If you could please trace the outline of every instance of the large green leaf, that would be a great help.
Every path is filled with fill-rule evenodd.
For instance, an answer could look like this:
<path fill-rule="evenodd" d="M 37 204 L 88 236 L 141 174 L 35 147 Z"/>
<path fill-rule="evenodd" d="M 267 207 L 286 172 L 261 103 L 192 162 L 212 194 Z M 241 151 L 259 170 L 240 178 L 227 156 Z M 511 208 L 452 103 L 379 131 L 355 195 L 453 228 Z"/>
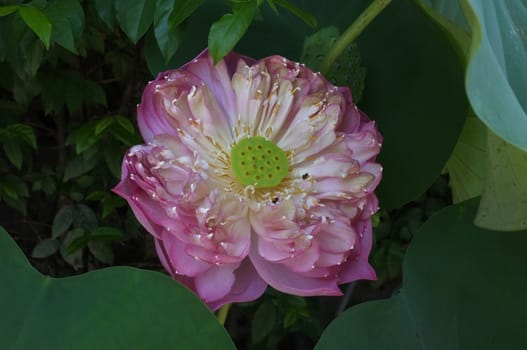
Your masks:
<path fill-rule="evenodd" d="M 322 336 L 316 349 L 321 350 L 350 348 L 355 350 L 370 349 L 391 349 L 464 350 L 525 349 L 527 345 L 527 334 L 524 330 L 527 312 L 525 293 L 527 282 L 525 278 L 527 236 L 524 231 L 507 234 L 479 229 L 472 223 L 478 204 L 477 198 L 446 208 L 431 218 L 416 235 L 407 252 L 403 266 L 403 288 L 399 294 L 387 300 L 366 303 L 351 308 L 330 324 Z"/>
<path fill-rule="evenodd" d="M 467 56 L 471 41 L 470 33 L 470 29 L 465 19 L 458 0 L 415 0 L 431 18 L 437 22 L 448 34 L 454 45 L 458 49 L 458 53 L 461 59 L 466 63 Z"/>
<path fill-rule="evenodd" d="M 527 35 L 525 31 L 527 23 L 527 1 L 505 2 L 463 1 L 465 13 L 471 25 L 473 33 L 469 51 L 467 50 L 465 59 L 468 65 L 466 76 L 466 90 L 477 116 L 493 131 L 488 133 L 489 153 L 486 153 L 486 127 L 475 121 L 467 122 L 465 129 L 448 165 L 455 201 L 484 193 L 476 219 L 477 224 L 487 228 L 499 230 L 514 230 L 527 228 L 525 213 L 527 209 L 527 189 L 525 161 L 527 154 L 514 146 L 526 149 L 527 115 L 525 111 L 527 100 L 523 91 L 527 83 L 527 71 L 524 62 L 527 57 Z M 469 30 L 458 2 L 443 0 L 421 0 L 437 14 L 446 17 L 450 22 L 438 21 L 448 30 L 454 33 L 452 26 Z"/>
<path fill-rule="evenodd" d="M 527 96 L 525 92 L 527 85 L 527 0 L 501 1 L 463 0 L 464 10 L 466 16 L 472 29 L 473 34 L 466 80 L 467 93 L 473 108 L 477 115 L 489 128 L 506 141 L 522 149 L 527 152 Z"/>
<path fill-rule="evenodd" d="M 444 32 L 439 28 L 411 1 L 393 1 L 385 10 L 367 29 L 359 39 L 358 43 L 361 50 L 363 65 L 367 67 L 366 85 L 361 105 L 371 118 L 377 121 L 385 140 L 379 159 L 384 168 L 384 176 L 378 191 L 382 206 L 387 209 L 394 208 L 414 199 L 428 188 L 438 176 L 450 156 L 462 129 L 467 112 L 467 104 L 463 87 L 463 73 L 461 61 L 457 57 L 456 50 Z"/>
<path fill-rule="evenodd" d="M 447 164 L 447 169 L 450 176 L 450 183 L 454 203 L 458 203 L 481 195 L 485 186 L 485 180 L 487 169 L 487 127 L 471 112 L 468 116 L 464 128 L 456 146 Z"/>
<path fill-rule="evenodd" d="M 114 267 L 67 278 L 57 279 L 44 276 L 33 269 L 8 234 L 0 228 L 0 307 L 2 314 L 0 321 L 0 349 L 113 349 L 151 349 L 160 348 L 183 349 L 235 349 L 229 336 L 216 320 L 213 314 L 189 291 L 166 276 L 154 272 L 125 267 Z"/>
<path fill-rule="evenodd" d="M 527 229 L 527 153 L 508 143 L 489 131 L 488 134 L 488 151 L 487 168 L 488 170 L 486 182 L 475 223 L 479 226 L 489 229 L 506 231 Z"/>

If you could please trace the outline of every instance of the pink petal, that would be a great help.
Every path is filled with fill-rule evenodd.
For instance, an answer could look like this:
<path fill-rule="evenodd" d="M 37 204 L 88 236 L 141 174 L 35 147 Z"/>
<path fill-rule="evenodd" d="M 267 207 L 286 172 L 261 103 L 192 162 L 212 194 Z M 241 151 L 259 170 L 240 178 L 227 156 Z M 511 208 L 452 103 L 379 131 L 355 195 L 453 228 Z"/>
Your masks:
<path fill-rule="evenodd" d="M 291 271 L 288 267 L 278 263 L 272 263 L 265 260 L 258 254 L 256 244 L 253 244 L 251 252 L 249 256 L 259 275 L 270 285 L 274 288 L 283 292 L 303 296 L 326 295 L 343 295 L 338 287 L 336 278 L 330 278 L 326 279 L 318 278 L 310 278 L 296 272 Z"/>
<path fill-rule="evenodd" d="M 318 245 L 318 241 L 314 240 L 311 247 L 310 247 L 294 257 L 288 260 L 283 262 L 291 271 L 298 272 L 302 273 L 303 272 L 309 271 L 315 268 L 315 264 L 318 260 L 320 256 L 320 251 Z"/>
<path fill-rule="evenodd" d="M 231 264 L 218 267 L 214 266 L 195 277 L 195 289 L 199 296 L 207 303 L 216 301 L 225 297 L 231 290 L 234 284 L 235 278 L 234 270 L 238 267 L 238 264 Z"/>
<path fill-rule="evenodd" d="M 343 266 L 340 276 L 341 283 L 348 283 L 353 281 L 362 279 L 371 280 L 377 279 L 376 273 L 369 263 L 368 258 L 371 249 L 372 241 L 372 231 L 371 220 L 370 219 L 359 222 L 358 229 L 362 236 L 360 240 L 359 256 L 354 259 L 348 260 Z"/>
<path fill-rule="evenodd" d="M 125 179 L 120 182 L 112 191 L 125 199 L 128 203 L 137 219 L 145 229 L 155 237 L 160 237 L 163 228 L 159 226 L 155 223 L 156 216 L 152 213 L 158 213 L 165 210 L 157 203 L 153 202 L 143 191 L 136 191 L 137 185 L 129 183 L 129 181 Z"/>
<path fill-rule="evenodd" d="M 166 111 L 165 111 L 161 96 L 157 94 L 156 87 L 159 87 L 160 80 L 163 79 L 165 73 L 160 73 L 156 79 L 148 83 L 144 90 L 142 100 L 137 109 L 137 121 L 139 129 L 143 138 L 147 142 L 153 141 L 156 135 L 163 134 L 169 134 L 177 136 L 176 131 L 166 117 Z"/>
<path fill-rule="evenodd" d="M 373 175 L 367 172 L 362 172 L 360 173 L 351 175 L 345 178 L 326 178 L 322 179 L 315 184 L 315 191 L 317 194 L 317 198 L 323 199 L 340 200 L 356 198 L 362 197 L 369 193 L 368 188 L 370 188 L 372 183 L 374 183 L 376 179 Z"/>
<path fill-rule="evenodd" d="M 345 112 L 341 119 L 337 130 L 348 134 L 356 132 L 359 129 L 362 118 L 361 117 L 361 113 L 355 104 L 353 104 L 350 89 L 347 87 L 339 87 L 338 90 L 343 96 L 345 101 Z"/>
<path fill-rule="evenodd" d="M 225 304 L 236 302 L 245 302 L 257 299 L 263 294 L 267 286 L 265 282 L 258 274 L 249 259 L 245 259 L 242 263 L 239 268 L 235 270 L 235 282 L 230 292 L 221 299 L 214 302 L 208 303 L 212 310 L 216 310 Z"/>
<path fill-rule="evenodd" d="M 236 120 L 237 112 L 234 93 L 231 86 L 231 80 L 232 72 L 229 72 L 229 65 L 234 66 L 238 61 L 244 58 L 236 53 L 231 53 L 215 65 L 210 56 L 208 50 L 205 50 L 196 57 L 196 58 L 185 65 L 182 69 L 192 73 L 198 77 L 212 92 L 221 107 L 223 115 L 227 116 L 227 126 L 233 126 Z"/>
<path fill-rule="evenodd" d="M 300 232 L 298 225 L 294 220 L 295 218 L 295 207 L 292 201 L 285 200 L 276 205 L 270 206 L 266 206 L 257 212 L 252 212 L 250 218 L 252 227 L 255 232 L 266 239 L 288 240 L 296 238 Z"/>
<path fill-rule="evenodd" d="M 357 160 L 361 165 L 374 159 L 379 154 L 381 146 L 382 138 L 377 132 L 373 130 L 374 131 L 362 131 L 358 133 L 347 135 L 344 140 L 344 141 L 352 152 L 353 159 Z M 373 125 L 373 122 L 368 123 Z"/>
<path fill-rule="evenodd" d="M 258 252 L 260 256 L 267 260 L 271 262 L 279 262 L 291 258 L 292 254 L 289 249 L 282 247 L 284 246 L 279 246 L 272 241 L 269 241 L 261 237 L 255 237 L 258 241 Z"/>
<path fill-rule="evenodd" d="M 190 277 L 194 277 L 210 268 L 212 265 L 205 262 L 194 258 L 188 255 L 185 251 L 185 244 L 173 236 L 169 233 L 163 233 L 163 243 L 167 249 L 168 254 L 175 273 L 178 274 Z"/>

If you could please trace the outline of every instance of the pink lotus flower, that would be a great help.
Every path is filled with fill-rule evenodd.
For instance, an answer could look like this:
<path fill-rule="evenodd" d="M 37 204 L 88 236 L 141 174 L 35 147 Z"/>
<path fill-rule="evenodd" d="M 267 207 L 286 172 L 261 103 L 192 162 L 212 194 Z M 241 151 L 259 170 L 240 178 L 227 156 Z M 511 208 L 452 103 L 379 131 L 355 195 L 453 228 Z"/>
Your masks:
<path fill-rule="evenodd" d="M 261 296 L 268 284 L 283 292 L 304 296 L 323 295 L 342 295 L 338 285 L 360 279 L 376 279 L 375 273 L 367 261 L 371 246 L 371 217 L 378 209 L 374 190 L 380 181 L 382 168 L 374 161 L 383 141 L 374 124 L 354 105 L 348 88 L 336 87 L 303 65 L 279 56 L 271 56 L 258 61 L 232 53 L 214 66 L 208 52 L 204 52 L 180 69 L 163 72 L 147 85 L 138 112 L 138 124 L 146 144 L 132 147 L 123 161 L 121 181 L 114 191 L 127 200 L 141 224 L 154 236 L 160 260 L 172 277 L 189 287 L 214 310 L 226 303 L 253 300 Z"/>

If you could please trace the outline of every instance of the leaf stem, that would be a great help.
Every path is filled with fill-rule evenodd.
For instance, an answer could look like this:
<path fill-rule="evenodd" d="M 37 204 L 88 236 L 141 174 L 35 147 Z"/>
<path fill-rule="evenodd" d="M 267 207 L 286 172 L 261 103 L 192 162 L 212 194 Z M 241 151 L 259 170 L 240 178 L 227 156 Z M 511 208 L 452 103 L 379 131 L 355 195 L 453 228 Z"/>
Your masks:
<path fill-rule="evenodd" d="M 374 0 L 345 31 L 336 41 L 327 53 L 323 60 L 319 71 L 324 75 L 328 73 L 331 67 L 335 61 L 350 44 L 356 39 L 375 17 L 377 17 L 380 13 L 392 0 Z"/>
<path fill-rule="evenodd" d="M 229 303 L 221 307 L 219 311 L 218 310 L 217 318 L 219 322 L 223 327 L 224 325 L 226 320 L 231 306 L 233 304 Z"/>

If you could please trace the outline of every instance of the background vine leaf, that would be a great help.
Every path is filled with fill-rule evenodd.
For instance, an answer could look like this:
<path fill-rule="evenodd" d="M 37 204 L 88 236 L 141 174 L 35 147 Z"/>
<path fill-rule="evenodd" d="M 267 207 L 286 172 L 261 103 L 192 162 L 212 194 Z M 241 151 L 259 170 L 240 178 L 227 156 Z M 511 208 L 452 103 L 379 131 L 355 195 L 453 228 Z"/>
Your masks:
<path fill-rule="evenodd" d="M 246 2 L 240 2 L 233 5 L 233 12 L 223 16 L 211 26 L 208 39 L 208 46 L 215 63 L 222 59 L 225 55 L 229 53 L 243 36 L 249 27 L 254 17 L 257 6 L 256 1 L 250 1 Z"/>
<path fill-rule="evenodd" d="M 145 34 L 152 23 L 154 19 L 156 5 L 156 1 L 146 0 L 129 1 L 127 0 L 115 0 L 116 17 L 121 28 L 134 44 Z"/>
<path fill-rule="evenodd" d="M 84 30 L 85 21 L 85 17 L 83 9 L 80 3 L 76 1 L 66 0 L 50 0 L 44 10 L 53 25 L 53 30 L 52 37 L 53 41 L 75 54 L 79 53 L 78 48 L 78 44 Z"/>
<path fill-rule="evenodd" d="M 52 32 L 52 25 L 50 21 L 46 15 L 39 9 L 33 6 L 20 6 L 19 13 L 21 17 L 27 25 L 40 39 L 46 48 L 49 49 Z"/>
<path fill-rule="evenodd" d="M 157 2 L 154 20 L 154 31 L 157 42 L 166 63 L 168 63 L 179 47 L 181 39 L 181 32 L 174 22 L 174 13 L 176 5 L 180 1 L 172 0 L 158 0 Z"/>

